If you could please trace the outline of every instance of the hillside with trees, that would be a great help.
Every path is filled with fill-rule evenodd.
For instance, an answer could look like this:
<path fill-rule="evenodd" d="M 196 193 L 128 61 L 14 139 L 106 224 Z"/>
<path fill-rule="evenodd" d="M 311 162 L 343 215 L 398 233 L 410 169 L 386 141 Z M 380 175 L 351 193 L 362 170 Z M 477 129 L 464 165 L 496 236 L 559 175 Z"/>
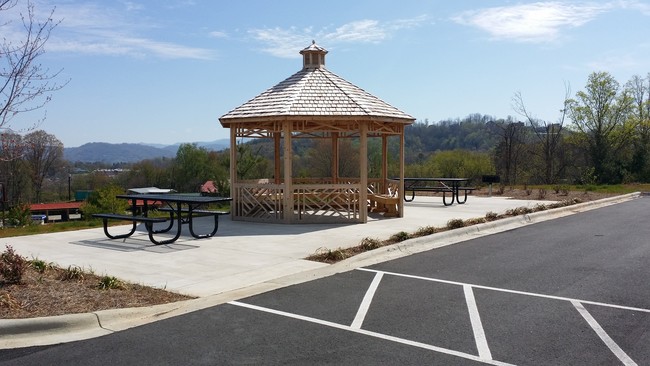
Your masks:
<path fill-rule="evenodd" d="M 564 105 L 558 106 L 558 118 L 552 122 L 533 118 L 534 112 L 527 109 L 522 95 L 515 93 L 513 97 L 513 110 L 518 115 L 501 118 L 473 113 L 465 118 L 438 122 L 418 121 L 405 129 L 407 176 L 426 176 L 469 177 L 478 185 L 482 175 L 497 174 L 505 185 L 615 184 L 619 183 L 650 182 L 650 75 L 644 78 L 637 76 L 622 85 L 607 73 L 591 73 L 584 89 L 572 96 L 567 92 Z M 24 135 L 8 132 L 2 133 L 2 149 L 0 153 L 0 176 L 6 204 L 10 207 L 20 203 L 61 201 L 68 199 L 69 191 L 94 190 L 112 184 L 125 188 L 132 187 L 155 186 L 183 191 L 196 191 L 204 181 L 213 180 L 222 192 L 229 192 L 230 151 L 226 149 L 216 150 L 194 144 L 181 144 L 173 155 L 129 161 L 125 157 L 122 163 L 102 163 L 99 155 L 89 158 L 89 162 L 71 162 L 63 158 L 63 146 L 59 140 L 43 131 L 34 131 Z M 237 144 L 238 174 L 243 179 L 272 178 L 273 142 L 269 139 L 251 139 Z M 329 176 L 331 157 L 329 145 L 320 139 L 296 139 L 292 147 L 295 176 Z M 355 176 L 358 165 L 358 139 L 340 139 L 340 176 Z M 381 158 L 381 142 L 369 139 L 368 165 L 371 175 L 377 173 Z M 389 140 L 389 175 L 397 175 L 397 142 Z M 138 155 L 129 149 L 112 154 Z M 120 145 L 109 145 L 108 150 L 119 150 Z M 141 145 L 135 149 L 146 150 Z"/>

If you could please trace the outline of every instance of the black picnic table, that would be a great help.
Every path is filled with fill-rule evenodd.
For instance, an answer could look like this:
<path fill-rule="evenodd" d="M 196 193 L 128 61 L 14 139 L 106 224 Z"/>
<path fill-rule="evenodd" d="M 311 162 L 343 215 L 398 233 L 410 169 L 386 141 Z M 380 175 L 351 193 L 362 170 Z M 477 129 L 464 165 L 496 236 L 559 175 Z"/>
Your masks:
<path fill-rule="evenodd" d="M 104 232 L 106 236 L 112 239 L 128 238 L 135 233 L 138 221 L 144 223 L 151 242 L 157 245 L 174 243 L 180 236 L 183 224 L 188 224 L 190 234 L 197 239 L 213 237 L 218 230 L 218 216 L 230 213 L 225 211 L 218 211 L 201 209 L 201 207 L 213 203 L 222 203 L 232 201 L 232 198 L 226 197 L 203 196 L 186 194 L 126 194 L 116 196 L 117 198 L 130 200 L 132 208 L 132 215 L 110 214 L 94 214 L 93 216 L 103 219 Z M 214 225 L 212 231 L 206 234 L 196 234 L 193 225 L 193 219 L 200 216 L 214 216 Z M 108 219 L 132 221 L 133 225 L 129 233 L 117 235 L 113 235 L 108 232 Z M 161 204 L 157 210 L 169 213 L 169 218 L 155 217 L 148 217 L 150 203 Z M 174 225 L 175 221 L 177 228 L 174 237 L 163 240 L 157 240 L 153 235 L 169 232 Z M 154 224 L 168 222 L 168 226 L 163 229 L 154 230 Z M 137 214 L 137 201 L 143 201 L 142 215 Z"/>
<path fill-rule="evenodd" d="M 455 202 L 459 204 L 464 204 L 467 200 L 467 192 L 475 189 L 471 187 L 464 186 L 469 180 L 469 178 L 457 178 L 435 177 L 423 177 L 419 178 L 413 177 L 408 177 L 404 179 L 404 192 L 411 191 L 411 196 L 409 199 L 405 193 L 404 198 L 405 202 L 410 202 L 414 200 L 416 191 L 421 191 L 443 193 L 443 204 L 446 206 L 450 206 Z M 448 203 L 446 197 L 446 193 L 451 193 L 451 202 Z M 464 190 L 464 197 L 462 201 L 459 192 Z"/>

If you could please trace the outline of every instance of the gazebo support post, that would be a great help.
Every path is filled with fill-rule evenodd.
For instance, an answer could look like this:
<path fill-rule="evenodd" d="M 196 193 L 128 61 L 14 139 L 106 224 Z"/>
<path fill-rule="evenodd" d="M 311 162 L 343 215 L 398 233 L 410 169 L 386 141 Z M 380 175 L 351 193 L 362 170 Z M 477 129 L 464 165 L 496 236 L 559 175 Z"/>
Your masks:
<path fill-rule="evenodd" d="M 387 140 L 388 136 L 383 133 L 381 137 L 382 139 L 382 157 L 381 174 L 382 192 L 384 194 L 388 194 L 388 181 L 387 183 L 388 175 L 388 151 L 387 147 L 388 145 Z"/>
<path fill-rule="evenodd" d="M 404 125 L 399 127 L 400 131 L 399 136 L 400 140 L 399 147 L 399 176 L 400 176 L 398 192 L 398 217 L 404 217 L 404 201 L 402 198 L 405 194 L 404 190 L 405 166 L 405 137 L 404 135 L 405 129 Z"/>
<path fill-rule="evenodd" d="M 331 167 L 331 172 L 332 184 L 339 184 L 339 146 L 338 139 L 339 135 L 338 132 L 333 132 L 331 135 L 331 154 L 332 158 Z"/>
<path fill-rule="evenodd" d="M 231 217 L 234 217 L 237 213 L 237 205 L 239 200 L 235 198 L 236 194 L 236 186 L 238 182 L 237 171 L 237 144 L 236 140 L 238 127 L 234 125 L 230 130 L 230 191 L 230 197 L 233 197 L 234 199 L 232 203 L 233 207 L 231 207 Z"/>
<path fill-rule="evenodd" d="M 294 199 L 292 179 L 292 139 L 291 128 L 292 126 L 291 121 L 284 121 L 283 124 L 284 146 L 283 156 L 284 168 L 284 191 L 282 196 L 283 198 L 283 207 L 284 221 L 288 224 L 292 223 L 294 214 Z"/>
<path fill-rule="evenodd" d="M 367 223 L 368 213 L 367 190 L 368 192 L 368 122 L 363 120 L 360 124 L 360 150 L 359 157 L 360 155 L 359 164 L 360 179 L 359 198 L 359 205 L 360 221 L 363 223 Z"/>
<path fill-rule="evenodd" d="M 281 133 L 275 132 L 273 133 L 274 145 L 274 184 L 281 184 L 281 161 L 280 157 L 281 139 Z"/>

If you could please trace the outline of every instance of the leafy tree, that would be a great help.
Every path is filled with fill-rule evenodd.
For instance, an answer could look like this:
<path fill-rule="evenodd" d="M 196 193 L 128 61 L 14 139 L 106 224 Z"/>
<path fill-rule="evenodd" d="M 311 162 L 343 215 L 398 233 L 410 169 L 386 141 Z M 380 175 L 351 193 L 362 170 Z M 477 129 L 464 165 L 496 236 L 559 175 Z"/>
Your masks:
<path fill-rule="evenodd" d="M 25 159 L 30 169 L 34 196 L 32 202 L 41 202 L 41 192 L 44 179 L 49 175 L 53 175 L 56 168 L 62 165 L 63 161 L 63 143 L 57 139 L 54 135 L 48 134 L 45 131 L 39 130 L 27 134 L 24 138 L 26 154 L 25 152 Z"/>
<path fill-rule="evenodd" d="M 90 218 L 93 213 L 107 212 L 116 213 L 124 213 L 129 208 L 129 204 L 127 200 L 117 198 L 116 196 L 125 193 L 124 189 L 116 185 L 110 185 L 97 189 L 89 198 L 87 202 L 82 205 L 81 209 L 87 219 Z"/>
<path fill-rule="evenodd" d="M 636 172 L 636 179 L 643 181 L 650 181 L 650 72 L 645 79 L 637 75 L 633 76 L 631 80 L 625 86 L 630 92 L 633 99 L 633 104 L 631 116 L 633 123 L 636 127 L 635 139 L 633 141 L 633 155 L 631 165 L 631 171 Z"/>
<path fill-rule="evenodd" d="M 20 202 L 26 201 L 29 197 L 30 189 L 28 170 L 23 159 L 25 148 L 22 136 L 16 133 L 10 132 L 0 133 L 1 146 L 0 155 L 0 180 L 4 185 L 4 191 L 5 195 L 3 205 L 12 206 Z"/>
<path fill-rule="evenodd" d="M 479 181 L 481 176 L 487 174 L 493 174 L 494 168 L 490 154 L 486 152 L 478 152 L 458 149 L 460 150 L 439 151 L 432 155 L 422 164 L 411 164 L 405 167 L 406 175 L 412 177 L 460 177 L 469 178 L 470 180 Z"/>
<path fill-rule="evenodd" d="M 199 147 L 195 144 L 180 144 L 173 167 L 173 174 L 174 179 L 172 184 L 174 189 L 183 192 L 197 192 L 200 185 L 210 178 L 211 175 L 207 149 Z"/>
<path fill-rule="evenodd" d="M 635 122 L 629 118 L 632 110 L 633 100 L 628 90 L 621 90 L 619 83 L 608 72 L 594 72 L 589 76 L 585 91 L 579 91 L 574 98 L 568 101 L 567 106 L 575 130 L 594 170 L 595 177 L 599 183 L 615 183 L 620 181 L 621 173 L 618 169 L 621 165 L 621 154 L 631 141 L 635 130 Z"/>
<path fill-rule="evenodd" d="M 236 145 L 237 153 L 237 173 L 238 179 L 255 179 L 270 176 L 269 169 L 269 160 L 265 158 L 261 153 L 262 149 L 266 145 L 262 144 L 255 145 L 257 150 L 253 151 L 253 145 L 246 143 L 240 143 Z"/>
<path fill-rule="evenodd" d="M 153 186 L 162 188 L 171 187 L 171 173 L 172 161 L 169 159 L 158 158 L 160 159 L 148 159 L 135 163 L 123 174 L 119 177 L 121 185 L 128 188 Z"/>

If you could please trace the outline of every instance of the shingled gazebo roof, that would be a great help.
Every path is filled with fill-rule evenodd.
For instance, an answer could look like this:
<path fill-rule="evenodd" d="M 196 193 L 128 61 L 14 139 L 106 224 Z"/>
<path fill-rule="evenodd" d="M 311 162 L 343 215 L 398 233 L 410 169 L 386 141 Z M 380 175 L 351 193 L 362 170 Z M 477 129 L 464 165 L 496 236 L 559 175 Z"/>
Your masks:
<path fill-rule="evenodd" d="M 225 128 L 231 122 L 265 120 L 281 117 L 285 119 L 293 119 L 326 117 L 331 118 L 335 116 L 342 119 L 349 118 L 355 119 L 360 118 L 375 120 L 384 120 L 394 122 L 401 120 L 408 124 L 413 122 L 414 118 L 331 72 L 324 67 L 324 56 L 328 52 L 314 43 L 300 52 L 304 57 L 303 69 L 240 106 L 220 117 L 220 121 Z"/>

